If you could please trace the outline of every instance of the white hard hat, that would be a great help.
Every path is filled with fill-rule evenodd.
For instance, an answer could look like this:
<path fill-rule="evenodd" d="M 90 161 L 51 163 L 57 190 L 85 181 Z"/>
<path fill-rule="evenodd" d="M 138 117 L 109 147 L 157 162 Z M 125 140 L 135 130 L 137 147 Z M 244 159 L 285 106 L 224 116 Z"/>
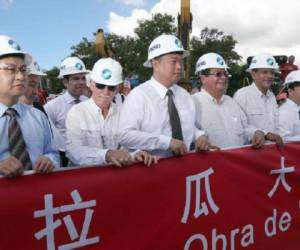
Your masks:
<path fill-rule="evenodd" d="M 253 69 L 269 69 L 278 70 L 278 64 L 277 64 L 275 59 L 271 54 L 263 53 L 258 55 L 257 55 L 252 58 L 251 63 L 248 69 L 248 71 L 249 71 Z"/>
<path fill-rule="evenodd" d="M 93 67 L 93 69 L 91 75 L 91 79 L 97 83 L 106 85 L 110 86 L 114 86 L 118 85 L 123 82 L 122 75 L 122 68 L 119 62 L 111 58 L 102 58 L 97 61 Z"/>
<path fill-rule="evenodd" d="M 29 75 L 32 74 L 30 75 L 46 76 L 46 75 L 40 68 L 37 62 L 33 60 L 32 61 L 29 66 L 28 69 L 29 67 Z"/>
<path fill-rule="evenodd" d="M 66 57 L 62 62 L 60 68 L 60 72 L 58 78 L 63 78 L 63 76 L 74 74 L 83 73 L 88 73 L 84 64 L 82 60 L 81 60 L 77 57 Z"/>
<path fill-rule="evenodd" d="M 5 35 L 0 35 L 0 57 L 6 55 L 15 54 L 19 54 L 24 55 L 25 64 L 28 66 L 31 63 L 32 59 L 31 55 L 21 50 L 21 48 L 19 44 L 14 40 L 12 38 Z"/>
<path fill-rule="evenodd" d="M 288 88 L 290 84 L 294 83 L 295 82 L 300 82 L 300 70 L 295 70 L 297 71 L 293 71 L 288 74 L 283 85 L 283 86 Z"/>
<path fill-rule="evenodd" d="M 151 60 L 159 56 L 170 53 L 182 52 L 183 54 L 183 58 L 184 58 L 190 55 L 189 51 L 185 50 L 184 49 L 181 42 L 176 36 L 163 34 L 154 39 L 151 43 L 148 49 L 148 57 L 147 61 L 144 62 L 143 66 L 148 67 L 152 67 L 151 62 Z"/>
<path fill-rule="evenodd" d="M 203 55 L 197 60 L 195 73 L 196 74 L 203 70 L 211 68 L 215 68 L 228 69 L 228 67 L 225 62 L 223 58 L 223 57 L 216 53 L 208 53 Z"/>

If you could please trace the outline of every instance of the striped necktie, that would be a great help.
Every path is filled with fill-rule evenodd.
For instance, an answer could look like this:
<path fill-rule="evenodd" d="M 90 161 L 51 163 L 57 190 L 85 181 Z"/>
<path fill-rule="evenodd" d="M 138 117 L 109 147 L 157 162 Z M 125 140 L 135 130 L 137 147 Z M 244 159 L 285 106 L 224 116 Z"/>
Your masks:
<path fill-rule="evenodd" d="M 8 108 L 5 113 L 9 117 L 8 136 L 10 154 L 15 157 L 22 163 L 24 170 L 28 170 L 32 169 L 32 166 L 30 158 L 27 149 L 26 151 L 26 146 L 22 133 L 21 129 L 18 123 L 16 118 L 17 112 L 16 110 L 12 108 Z"/>
<path fill-rule="evenodd" d="M 173 100 L 173 94 L 172 90 L 169 89 L 166 94 L 168 97 L 168 110 L 170 118 L 170 123 L 172 131 L 172 138 L 178 139 L 179 140 L 183 140 L 182 130 L 181 128 L 181 124 L 178 112 Z"/>

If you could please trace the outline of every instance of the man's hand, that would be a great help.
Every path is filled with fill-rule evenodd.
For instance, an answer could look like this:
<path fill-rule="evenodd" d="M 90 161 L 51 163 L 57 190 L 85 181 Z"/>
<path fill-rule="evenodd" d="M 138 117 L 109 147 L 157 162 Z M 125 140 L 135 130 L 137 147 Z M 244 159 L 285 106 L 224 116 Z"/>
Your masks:
<path fill-rule="evenodd" d="M 252 144 L 253 148 L 260 149 L 258 148 L 262 148 L 265 142 L 265 135 L 262 131 L 258 130 L 256 130 L 254 135 L 252 139 Z"/>
<path fill-rule="evenodd" d="M 271 141 L 275 142 L 277 146 L 281 149 L 284 147 L 284 144 L 282 139 L 280 135 L 273 133 L 270 132 L 265 135 L 265 139 Z"/>
<path fill-rule="evenodd" d="M 21 162 L 13 156 L 10 156 L 10 157 L 4 160 L 0 161 L 0 174 L 4 175 L 5 177 L 12 178 L 22 175 L 24 171 L 23 167 Z"/>
<path fill-rule="evenodd" d="M 198 137 L 195 143 L 195 148 L 196 152 L 203 152 L 207 151 L 211 149 L 215 149 L 218 150 L 220 149 L 216 146 L 212 146 L 209 142 L 208 137 L 204 135 Z"/>
<path fill-rule="evenodd" d="M 55 167 L 52 161 L 46 156 L 42 156 L 44 155 L 40 156 L 39 156 L 35 163 L 34 167 L 34 171 L 37 173 L 39 173 L 44 174 L 49 173 L 53 171 Z"/>
<path fill-rule="evenodd" d="M 160 158 L 159 156 L 156 156 L 149 153 L 145 151 L 140 151 L 134 155 L 134 158 L 136 162 L 143 162 L 144 164 L 145 165 L 149 167 L 152 163 L 157 164 L 157 163 Z"/>
<path fill-rule="evenodd" d="M 172 138 L 170 143 L 169 147 L 175 155 L 183 155 L 187 153 L 187 149 L 186 146 L 183 141 L 176 139 Z"/>
<path fill-rule="evenodd" d="M 109 162 L 113 163 L 114 165 L 118 167 L 127 166 L 133 163 L 133 159 L 132 158 L 128 152 L 124 150 L 108 150 L 106 154 L 106 161 Z"/>

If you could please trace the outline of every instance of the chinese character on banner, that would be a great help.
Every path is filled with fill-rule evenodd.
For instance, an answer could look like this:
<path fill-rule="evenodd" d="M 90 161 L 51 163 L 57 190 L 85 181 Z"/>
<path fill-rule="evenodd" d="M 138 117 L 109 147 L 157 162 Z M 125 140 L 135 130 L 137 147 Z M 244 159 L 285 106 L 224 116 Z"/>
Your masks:
<path fill-rule="evenodd" d="M 46 227 L 35 233 L 35 238 L 39 240 L 46 236 L 47 242 L 47 250 L 56 250 L 54 232 L 58 227 L 62 225 L 61 219 L 54 220 L 54 215 L 64 213 L 71 212 L 76 210 L 85 209 L 85 216 L 83 224 L 80 235 L 78 233 L 71 216 L 68 214 L 63 217 L 63 221 L 67 229 L 69 235 L 72 242 L 70 243 L 58 246 L 58 250 L 66 250 L 79 248 L 81 247 L 98 243 L 100 241 L 100 237 L 87 238 L 88 233 L 94 210 L 89 208 L 96 207 L 96 200 L 93 200 L 82 202 L 82 198 L 77 190 L 75 190 L 70 194 L 74 202 L 73 204 L 65 205 L 58 207 L 53 207 L 53 194 L 47 194 L 44 196 L 45 208 L 44 210 L 40 210 L 34 211 L 34 218 L 45 217 Z"/>
<path fill-rule="evenodd" d="M 291 191 L 291 188 L 286 181 L 285 176 L 285 174 L 290 173 L 295 171 L 295 168 L 293 167 L 285 167 L 284 161 L 285 163 L 285 158 L 283 157 L 281 157 L 281 168 L 279 169 L 271 170 L 270 175 L 278 174 L 278 176 L 274 185 L 270 192 L 269 191 L 268 195 L 270 199 L 274 194 L 278 187 L 280 182 L 281 182 L 286 191 L 289 192 Z"/>
<path fill-rule="evenodd" d="M 207 215 L 209 214 L 208 207 L 206 203 L 207 202 L 201 202 L 201 198 L 200 196 L 201 192 L 200 188 L 201 184 L 201 180 L 204 179 L 205 185 L 205 190 L 208 203 L 210 207 L 215 214 L 219 212 L 219 208 L 214 201 L 212 197 L 209 179 L 209 176 L 214 172 L 212 168 L 209 169 L 196 175 L 188 176 L 186 178 L 186 198 L 185 203 L 184 214 L 181 220 L 181 222 L 185 224 L 187 220 L 190 210 L 191 198 L 191 194 L 192 184 L 195 183 L 196 195 L 195 207 L 194 214 L 194 218 L 198 218 L 201 214 Z"/>

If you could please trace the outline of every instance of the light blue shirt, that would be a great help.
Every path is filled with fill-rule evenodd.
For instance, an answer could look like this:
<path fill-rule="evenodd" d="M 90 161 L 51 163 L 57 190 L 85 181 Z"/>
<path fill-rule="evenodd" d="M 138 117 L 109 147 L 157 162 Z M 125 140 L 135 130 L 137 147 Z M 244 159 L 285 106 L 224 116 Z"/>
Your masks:
<path fill-rule="evenodd" d="M 28 152 L 33 166 L 40 155 L 46 156 L 54 163 L 55 167 L 59 167 L 60 163 L 58 151 L 54 149 L 53 144 L 51 132 L 46 116 L 40 111 L 30 106 L 19 103 L 12 106 L 18 113 L 17 120 L 20 126 L 26 145 L 27 150 Z M 0 102 L 0 160 L 6 160 L 10 155 L 9 149 L 8 134 L 8 127 L 9 117 L 4 114 L 8 107 Z"/>

